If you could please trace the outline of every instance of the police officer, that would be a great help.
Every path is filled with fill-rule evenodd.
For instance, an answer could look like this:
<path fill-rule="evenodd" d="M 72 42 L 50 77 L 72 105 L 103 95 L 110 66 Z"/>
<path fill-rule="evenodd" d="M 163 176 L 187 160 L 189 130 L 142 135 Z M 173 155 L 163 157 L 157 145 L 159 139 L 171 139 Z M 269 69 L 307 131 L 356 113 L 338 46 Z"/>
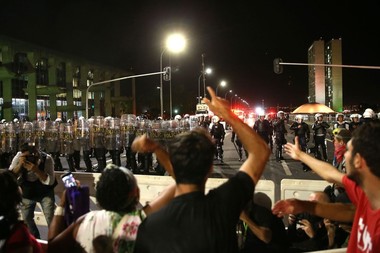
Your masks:
<path fill-rule="evenodd" d="M 130 169 L 131 170 L 135 173 L 137 173 L 137 171 L 136 152 L 133 152 L 131 147 L 132 143 L 136 136 L 136 116 L 132 114 L 123 114 L 121 117 L 121 128 L 122 142 L 124 147 L 126 151 L 126 168 Z"/>
<path fill-rule="evenodd" d="M 90 132 L 91 146 L 94 150 L 95 157 L 98 163 L 98 167 L 96 171 L 97 172 L 101 172 L 105 169 L 106 165 L 106 149 L 104 143 L 104 131 L 105 133 L 104 124 L 104 117 L 102 116 L 96 116 L 90 121 L 91 123 L 90 128 Z"/>
<path fill-rule="evenodd" d="M 351 122 L 349 124 L 349 128 L 351 133 L 363 123 L 360 121 L 361 115 L 357 113 L 353 113 L 355 114 L 351 114 L 350 117 Z"/>
<path fill-rule="evenodd" d="M 104 143 L 105 147 L 111 155 L 112 163 L 118 166 L 121 166 L 120 152 L 122 147 L 121 143 L 120 132 L 120 119 L 118 118 L 110 117 L 106 117 L 105 120 L 105 139 L 104 137 L 105 142 Z"/>
<path fill-rule="evenodd" d="M 63 142 L 64 146 L 63 151 L 63 155 L 64 153 L 69 167 L 69 169 L 72 173 L 76 171 L 74 160 L 74 128 L 71 120 L 69 120 L 64 124 L 63 133 Z"/>
<path fill-rule="evenodd" d="M 75 122 L 75 128 L 74 149 L 74 159 L 76 166 L 81 167 L 79 166 L 80 162 L 80 151 L 83 150 L 83 159 L 86 167 L 85 172 L 93 172 L 92 167 L 92 162 L 90 158 L 91 150 L 89 135 L 89 130 L 88 121 L 82 116 L 77 120 Z"/>
<path fill-rule="evenodd" d="M 305 152 L 307 151 L 307 143 L 309 142 L 310 136 L 310 131 L 309 127 L 303 120 L 303 116 L 301 115 L 296 115 L 295 117 L 295 121 L 290 127 L 290 129 L 294 131 L 294 136 L 297 137 L 300 145 L 301 150 Z M 311 170 L 307 165 L 303 163 L 303 171 L 307 172 Z"/>
<path fill-rule="evenodd" d="M 277 117 L 273 122 L 273 132 L 275 140 L 276 149 L 275 153 L 276 161 L 279 161 L 284 159 L 282 155 L 282 150 L 283 145 L 287 143 L 285 136 L 287 132 L 285 125 L 285 114 L 282 110 L 277 112 Z"/>
<path fill-rule="evenodd" d="M 337 113 L 336 116 L 336 121 L 333 126 L 333 130 L 337 128 L 344 128 L 348 130 L 349 130 L 349 124 L 348 122 L 344 120 L 344 114 L 342 113 Z"/>
<path fill-rule="evenodd" d="M 326 139 L 327 130 L 330 126 L 328 123 L 323 120 L 323 115 L 319 113 L 318 112 L 315 116 L 315 121 L 312 126 L 312 130 L 314 131 L 315 153 L 315 157 L 316 157 L 321 160 L 321 155 L 319 151 L 319 146 L 322 150 L 322 152 L 323 160 L 327 161 L 328 160 L 327 155 L 325 137 Z"/>
<path fill-rule="evenodd" d="M 244 148 L 241 141 L 240 140 L 238 136 L 234 131 L 232 128 L 231 140 L 232 144 L 233 142 L 235 147 L 236 147 L 239 157 L 239 161 L 242 161 L 243 157 L 243 148 L 245 152 L 245 156 L 246 158 L 248 157 L 248 153 L 247 152 Z"/>
<path fill-rule="evenodd" d="M 210 133 L 215 142 L 216 146 L 216 158 L 222 162 L 223 162 L 223 145 L 225 134 L 225 130 L 223 124 L 220 123 L 220 118 L 216 115 L 212 117 L 213 123 L 210 130 Z"/>
<path fill-rule="evenodd" d="M 269 122 L 266 118 L 265 120 L 265 115 L 263 111 L 261 114 L 260 112 L 258 119 L 254 124 L 253 128 L 265 141 L 269 146 L 269 141 L 271 133 L 271 127 Z"/>
<path fill-rule="evenodd" d="M 61 142 L 60 137 L 60 131 L 59 133 L 61 119 L 57 118 L 54 122 L 47 120 L 45 136 L 46 150 L 47 153 L 51 155 L 54 161 L 54 170 L 58 171 L 62 171 L 63 167 L 60 158 L 60 152 L 61 148 L 60 143 Z"/>

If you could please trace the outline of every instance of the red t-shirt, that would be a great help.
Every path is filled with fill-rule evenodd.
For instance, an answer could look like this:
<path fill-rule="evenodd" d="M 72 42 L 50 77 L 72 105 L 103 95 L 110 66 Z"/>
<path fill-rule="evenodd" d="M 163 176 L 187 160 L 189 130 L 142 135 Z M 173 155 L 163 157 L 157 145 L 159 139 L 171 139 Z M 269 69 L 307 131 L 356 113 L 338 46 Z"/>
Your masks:
<path fill-rule="evenodd" d="M 349 197 L 352 202 L 356 207 L 356 211 L 351 234 L 350 237 L 349 244 L 347 249 L 347 253 L 371 253 L 380 252 L 380 209 L 376 210 L 373 210 L 370 205 L 369 201 L 366 195 L 363 191 L 355 182 L 351 180 L 346 176 L 344 176 L 343 181 L 344 187 Z"/>
<path fill-rule="evenodd" d="M 31 234 L 26 226 L 23 222 L 17 222 L 12 229 L 11 234 L 4 245 L 5 253 L 12 252 L 14 252 L 14 250 L 30 246 L 32 246 L 33 250 L 33 253 L 43 253 L 42 247 L 41 246 L 37 241 L 33 235 Z"/>

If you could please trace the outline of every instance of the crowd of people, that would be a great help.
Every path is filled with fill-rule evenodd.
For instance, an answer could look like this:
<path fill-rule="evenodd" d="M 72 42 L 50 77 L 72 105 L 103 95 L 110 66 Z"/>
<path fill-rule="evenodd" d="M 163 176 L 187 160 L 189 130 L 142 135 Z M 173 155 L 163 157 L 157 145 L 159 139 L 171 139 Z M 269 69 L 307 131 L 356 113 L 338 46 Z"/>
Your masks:
<path fill-rule="evenodd" d="M 121 166 L 117 158 L 103 168 L 96 186 L 96 197 L 100 210 L 92 211 L 74 202 L 83 197 L 88 197 L 79 182 L 64 191 L 57 207 L 54 202 L 54 188 L 56 184 L 53 155 L 25 141 L 12 159 L 8 170 L 0 173 L 0 252 L 43 252 L 44 250 L 38 242 L 39 234 L 32 220 L 36 203 L 40 203 L 48 223 L 48 252 L 203 252 L 302 252 L 347 246 L 347 252 L 377 252 L 380 247 L 379 235 L 380 211 L 380 161 L 378 157 L 380 150 L 380 123 L 373 117 L 369 120 L 352 120 L 352 124 L 343 124 L 339 114 L 333 127 L 334 157 L 330 164 L 321 139 L 325 136 L 330 125 L 323 121 L 323 115 L 317 114 L 311 128 L 314 133 L 315 149 L 311 155 L 305 145 L 310 139 L 311 132 L 302 118 L 297 116 L 289 129 L 295 132 L 294 141 L 287 141 L 284 112 L 278 112 L 276 119 L 269 120 L 262 116 L 252 128 L 231 112 L 229 102 L 217 96 L 212 88 L 207 87 L 211 98 L 203 100 L 215 114 L 211 124 L 199 123 L 194 127 L 176 133 L 165 142 L 146 133 L 136 134 L 128 145 L 131 153 L 154 154 L 162 167 L 175 182 L 150 203 L 139 203 L 140 190 L 132 169 Z M 332 184 L 322 192 L 314 192 L 308 201 L 295 199 L 283 199 L 273 205 L 265 194 L 255 193 L 255 187 L 260 179 L 274 147 L 276 160 L 281 161 L 284 152 Z M 238 172 L 221 185 L 205 193 L 205 184 L 212 171 L 215 158 L 223 161 L 223 143 L 225 136 L 225 126 L 219 122 L 221 118 L 230 126 L 234 134 L 232 139 L 241 149 L 242 164 Z M 85 211 L 74 220 L 67 219 L 68 212 L 77 207 Z M 102 121 L 111 136 L 115 121 Z M 111 155 L 116 153 L 114 142 L 109 150 Z M 124 132 L 136 125 L 124 125 Z M 20 221 L 20 212 L 24 221 Z"/>

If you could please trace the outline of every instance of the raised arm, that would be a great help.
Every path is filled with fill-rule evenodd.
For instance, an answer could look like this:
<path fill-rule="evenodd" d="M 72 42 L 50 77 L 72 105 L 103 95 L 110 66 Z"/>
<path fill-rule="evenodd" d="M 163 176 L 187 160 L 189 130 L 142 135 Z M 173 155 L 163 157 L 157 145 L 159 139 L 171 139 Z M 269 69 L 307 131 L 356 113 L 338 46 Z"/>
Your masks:
<path fill-rule="evenodd" d="M 155 153 L 157 157 L 157 158 L 160 163 L 168 173 L 170 176 L 174 177 L 173 169 L 172 165 L 170 161 L 169 155 L 166 150 L 163 149 L 161 145 L 157 142 L 149 138 L 148 138 L 146 134 L 145 134 L 135 138 L 132 144 L 132 150 L 136 152 L 143 153 Z"/>
<path fill-rule="evenodd" d="M 246 124 L 241 120 L 230 110 L 230 106 L 227 100 L 216 96 L 215 92 L 211 87 L 207 87 L 209 94 L 210 92 L 211 100 L 204 98 L 203 100 L 215 114 L 219 116 L 229 123 L 239 137 L 244 147 L 248 153 L 248 157 L 241 167 L 240 170 L 248 174 L 256 184 L 260 178 L 264 169 L 270 153 L 269 147 L 261 137 Z"/>
<path fill-rule="evenodd" d="M 285 145 L 284 149 L 286 153 L 294 159 L 300 161 L 304 163 L 308 166 L 322 178 L 329 182 L 336 183 L 342 186 L 342 179 L 344 174 L 338 171 L 335 167 L 328 163 L 317 159 L 300 150 L 299 146 L 298 137 L 295 137 L 295 144 L 289 143 L 289 142 Z"/>
<path fill-rule="evenodd" d="M 157 142 L 148 138 L 145 134 L 135 138 L 132 144 L 132 149 L 137 152 L 144 153 L 149 153 L 154 152 L 156 155 L 158 160 L 168 173 L 170 175 L 174 178 L 173 168 L 170 160 L 169 155 L 165 149 L 163 149 L 161 145 Z M 158 197 L 150 202 L 145 204 L 143 208 L 144 212 L 148 215 L 158 210 L 167 204 L 174 197 L 175 189 L 175 182 L 166 188 Z"/>

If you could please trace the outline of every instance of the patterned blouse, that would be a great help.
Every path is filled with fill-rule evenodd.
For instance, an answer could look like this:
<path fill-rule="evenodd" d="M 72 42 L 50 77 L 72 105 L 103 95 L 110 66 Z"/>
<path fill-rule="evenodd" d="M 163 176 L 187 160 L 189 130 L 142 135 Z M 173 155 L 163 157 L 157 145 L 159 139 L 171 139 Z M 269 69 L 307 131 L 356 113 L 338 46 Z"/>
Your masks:
<path fill-rule="evenodd" d="M 142 210 L 137 210 L 123 215 L 115 212 L 103 210 L 99 210 L 95 211 L 92 211 L 87 214 L 79 227 L 76 240 L 83 248 L 88 253 L 94 253 L 98 241 L 108 237 L 108 242 L 112 244 L 113 252 L 118 253 L 129 253 L 133 252 L 138 229 L 138 227 L 142 221 L 146 216 Z"/>

